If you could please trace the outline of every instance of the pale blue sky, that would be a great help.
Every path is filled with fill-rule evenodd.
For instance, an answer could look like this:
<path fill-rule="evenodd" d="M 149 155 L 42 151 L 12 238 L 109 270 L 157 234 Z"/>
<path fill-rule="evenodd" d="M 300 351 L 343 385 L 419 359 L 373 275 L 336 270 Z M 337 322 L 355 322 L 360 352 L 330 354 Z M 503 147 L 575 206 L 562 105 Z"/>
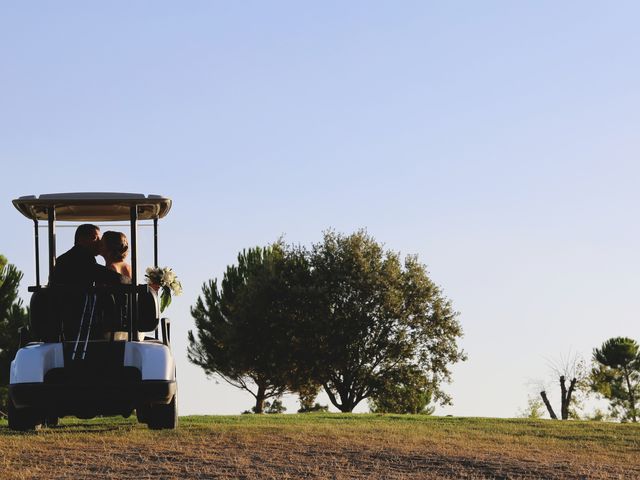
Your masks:
<path fill-rule="evenodd" d="M 0 251 L 25 272 L 23 287 L 34 282 L 31 226 L 9 203 L 19 195 L 66 191 L 126 191 L 163 194 L 174 198 L 174 209 L 161 228 L 161 262 L 175 267 L 186 289 L 171 307 L 183 413 L 235 413 L 251 406 L 251 397 L 209 380 L 186 360 L 186 330 L 194 327 L 188 311 L 205 279 L 219 277 L 241 248 L 271 242 L 283 233 L 288 241 L 310 245 L 329 226 L 346 233 L 363 227 L 394 251 L 417 253 L 461 313 L 469 361 L 454 368 L 453 406 L 437 412 L 460 415 L 511 416 L 526 404 L 530 381 L 547 377 L 547 360 L 575 350 L 586 355 L 609 336 L 624 335 L 639 339 L 640 230 L 638 224 L 640 68 L 637 2 L 342 2 L 62 2 L 13 2 L 0 4 L 0 157 L 2 184 Z M 58 251 L 70 246 L 70 235 L 60 234 Z"/>

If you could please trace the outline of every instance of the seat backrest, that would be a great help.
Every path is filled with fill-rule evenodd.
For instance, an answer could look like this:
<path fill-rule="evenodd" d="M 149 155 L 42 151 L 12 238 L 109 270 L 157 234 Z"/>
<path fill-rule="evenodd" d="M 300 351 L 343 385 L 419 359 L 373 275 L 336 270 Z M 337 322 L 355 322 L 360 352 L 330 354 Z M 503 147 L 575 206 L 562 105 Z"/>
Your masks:
<path fill-rule="evenodd" d="M 70 305 L 69 299 L 65 298 L 60 298 L 60 294 L 55 294 L 48 288 L 42 288 L 32 293 L 30 301 L 29 315 L 30 331 L 32 340 L 48 342 L 56 342 L 60 340 L 60 336 L 62 332 L 62 320 L 65 316 Z"/>
<path fill-rule="evenodd" d="M 156 291 L 152 289 L 148 289 L 148 291 L 138 294 L 138 321 L 137 330 L 141 332 L 147 332 L 155 330 L 158 327 L 160 314 L 159 309 L 159 304 Z"/>
<path fill-rule="evenodd" d="M 42 288 L 32 293 L 30 301 L 30 332 L 32 339 L 37 341 L 54 342 L 59 341 L 62 332 L 66 339 L 74 339 L 77 335 L 83 310 L 86 294 L 73 292 L 59 291 L 53 291 L 47 288 Z M 96 304 L 94 322 L 92 328 L 93 334 L 101 336 L 103 331 L 114 331 L 128 328 L 127 307 L 126 295 L 122 293 L 112 294 L 104 293 L 96 296 Z M 150 289 L 138 295 L 138 321 L 137 330 L 141 332 L 153 331 L 158 327 L 160 319 L 159 304 L 157 294 L 154 290 Z"/>

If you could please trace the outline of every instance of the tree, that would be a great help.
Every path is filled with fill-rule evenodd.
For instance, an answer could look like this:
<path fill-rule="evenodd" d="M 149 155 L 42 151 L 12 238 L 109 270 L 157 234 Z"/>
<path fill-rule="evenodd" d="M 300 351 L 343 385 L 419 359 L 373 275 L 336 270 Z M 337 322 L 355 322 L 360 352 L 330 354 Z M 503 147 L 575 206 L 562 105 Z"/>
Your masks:
<path fill-rule="evenodd" d="M 323 242 L 314 245 L 308 254 L 311 271 L 311 294 L 305 297 L 318 300 L 316 305 L 299 323 L 306 332 L 305 354 L 308 361 L 301 361 L 312 378 L 323 386 L 332 404 L 343 412 L 350 412 L 359 402 L 374 395 L 379 387 L 392 380 L 401 365 L 412 365 L 427 377 L 434 400 L 449 404 L 450 398 L 439 389 L 441 383 L 450 379 L 449 365 L 466 358 L 464 353 L 458 349 L 457 340 L 463 333 L 450 303 L 428 276 L 425 266 L 419 263 L 416 256 L 408 256 L 402 264 L 398 253 L 387 251 L 363 230 L 347 236 L 325 231 Z"/>
<path fill-rule="evenodd" d="M 291 356 L 289 328 L 295 304 L 291 284 L 292 272 L 299 270 L 306 271 L 306 265 L 296 263 L 296 258 L 287 255 L 284 244 L 280 241 L 269 247 L 244 250 L 238 255 L 238 264 L 227 267 L 219 289 L 217 280 L 210 281 L 202 286 L 202 295 L 191 310 L 197 328 L 197 338 L 189 331 L 188 360 L 203 368 L 208 375 L 217 375 L 232 385 L 245 390 L 255 397 L 255 413 L 263 413 L 266 399 L 280 397 L 292 383 L 295 370 Z"/>
<path fill-rule="evenodd" d="M 520 412 L 518 416 L 521 418 L 526 418 L 535 420 L 543 418 L 544 412 L 544 406 L 543 401 L 531 395 L 528 399 L 526 408 Z"/>
<path fill-rule="evenodd" d="M 284 406 L 280 398 L 275 398 L 272 402 L 268 401 L 264 402 L 262 411 L 257 411 L 256 406 L 252 406 L 251 410 L 246 410 L 241 412 L 242 415 L 253 414 L 259 413 L 260 414 L 281 414 L 288 410 Z"/>
<path fill-rule="evenodd" d="M 0 410 L 7 412 L 9 375 L 10 364 L 19 348 L 19 328 L 28 325 L 28 310 L 22 307 L 22 301 L 18 297 L 18 287 L 23 275 L 14 265 L 10 264 L 4 256 L 0 255 Z"/>
<path fill-rule="evenodd" d="M 610 416 L 607 412 L 600 409 L 601 408 L 596 408 L 590 413 L 586 414 L 583 418 L 583 420 L 593 421 L 597 421 L 601 422 L 606 421 L 610 421 L 611 417 Z"/>
<path fill-rule="evenodd" d="M 434 411 L 434 407 L 428 405 L 431 401 L 431 388 L 428 378 L 417 367 L 408 365 L 396 368 L 383 378 L 381 383 L 369 399 L 370 410 L 374 413 L 426 414 L 431 415 Z"/>
<path fill-rule="evenodd" d="M 321 411 L 327 411 L 328 407 L 315 402 L 316 398 L 321 390 L 322 386 L 310 380 L 309 382 L 299 385 L 295 388 L 297 395 L 298 393 L 300 407 L 297 412 L 300 413 L 305 413 Z"/>
<path fill-rule="evenodd" d="M 637 400 L 640 393 L 640 348 L 637 342 L 627 337 L 615 337 L 604 342 L 600 348 L 594 349 L 593 356 L 595 365 L 591 372 L 591 388 L 597 393 L 609 400 L 612 417 L 627 421 L 637 422 L 638 418 Z"/>
<path fill-rule="evenodd" d="M 587 389 L 587 374 L 584 362 L 578 355 L 571 355 L 562 358 L 557 362 L 552 363 L 551 367 L 554 377 L 558 379 L 558 383 L 560 390 L 560 411 L 562 420 L 566 420 L 570 418 L 577 418 L 576 408 L 579 404 L 579 396 Z M 556 419 L 558 418 L 548 398 L 545 388 L 540 393 L 541 398 L 551 418 Z"/>
<path fill-rule="evenodd" d="M 280 414 L 285 412 L 286 410 L 280 398 L 276 398 L 271 402 L 265 402 L 265 413 L 270 414 Z"/>

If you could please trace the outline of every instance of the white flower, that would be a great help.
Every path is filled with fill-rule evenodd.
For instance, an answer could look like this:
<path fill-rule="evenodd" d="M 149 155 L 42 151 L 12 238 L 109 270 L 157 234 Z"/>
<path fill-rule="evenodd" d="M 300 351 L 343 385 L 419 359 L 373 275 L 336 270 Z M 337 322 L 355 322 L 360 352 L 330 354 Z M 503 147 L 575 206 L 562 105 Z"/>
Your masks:
<path fill-rule="evenodd" d="M 162 269 L 150 267 L 146 269 L 146 271 L 147 283 L 150 284 L 154 285 L 158 285 L 161 283 L 162 273 Z"/>
<path fill-rule="evenodd" d="M 171 285 L 176 278 L 176 276 L 174 272 L 169 268 L 165 268 L 162 273 L 161 283 L 163 286 L 167 286 Z"/>
<path fill-rule="evenodd" d="M 182 287 L 180 282 L 176 279 L 171 283 L 170 287 L 173 294 L 177 296 L 181 294 L 182 294 Z"/>

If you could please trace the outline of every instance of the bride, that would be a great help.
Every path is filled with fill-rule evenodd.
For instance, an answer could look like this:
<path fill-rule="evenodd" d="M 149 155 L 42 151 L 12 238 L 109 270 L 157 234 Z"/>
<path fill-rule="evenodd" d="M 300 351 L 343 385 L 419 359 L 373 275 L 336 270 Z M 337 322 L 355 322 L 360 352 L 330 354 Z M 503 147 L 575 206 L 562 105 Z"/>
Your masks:
<path fill-rule="evenodd" d="M 124 233 L 112 231 L 105 231 L 102 237 L 100 254 L 105 260 L 105 267 L 121 275 L 121 283 L 130 283 L 132 275 L 131 265 L 125 261 L 129 249 L 127 237 Z"/>

